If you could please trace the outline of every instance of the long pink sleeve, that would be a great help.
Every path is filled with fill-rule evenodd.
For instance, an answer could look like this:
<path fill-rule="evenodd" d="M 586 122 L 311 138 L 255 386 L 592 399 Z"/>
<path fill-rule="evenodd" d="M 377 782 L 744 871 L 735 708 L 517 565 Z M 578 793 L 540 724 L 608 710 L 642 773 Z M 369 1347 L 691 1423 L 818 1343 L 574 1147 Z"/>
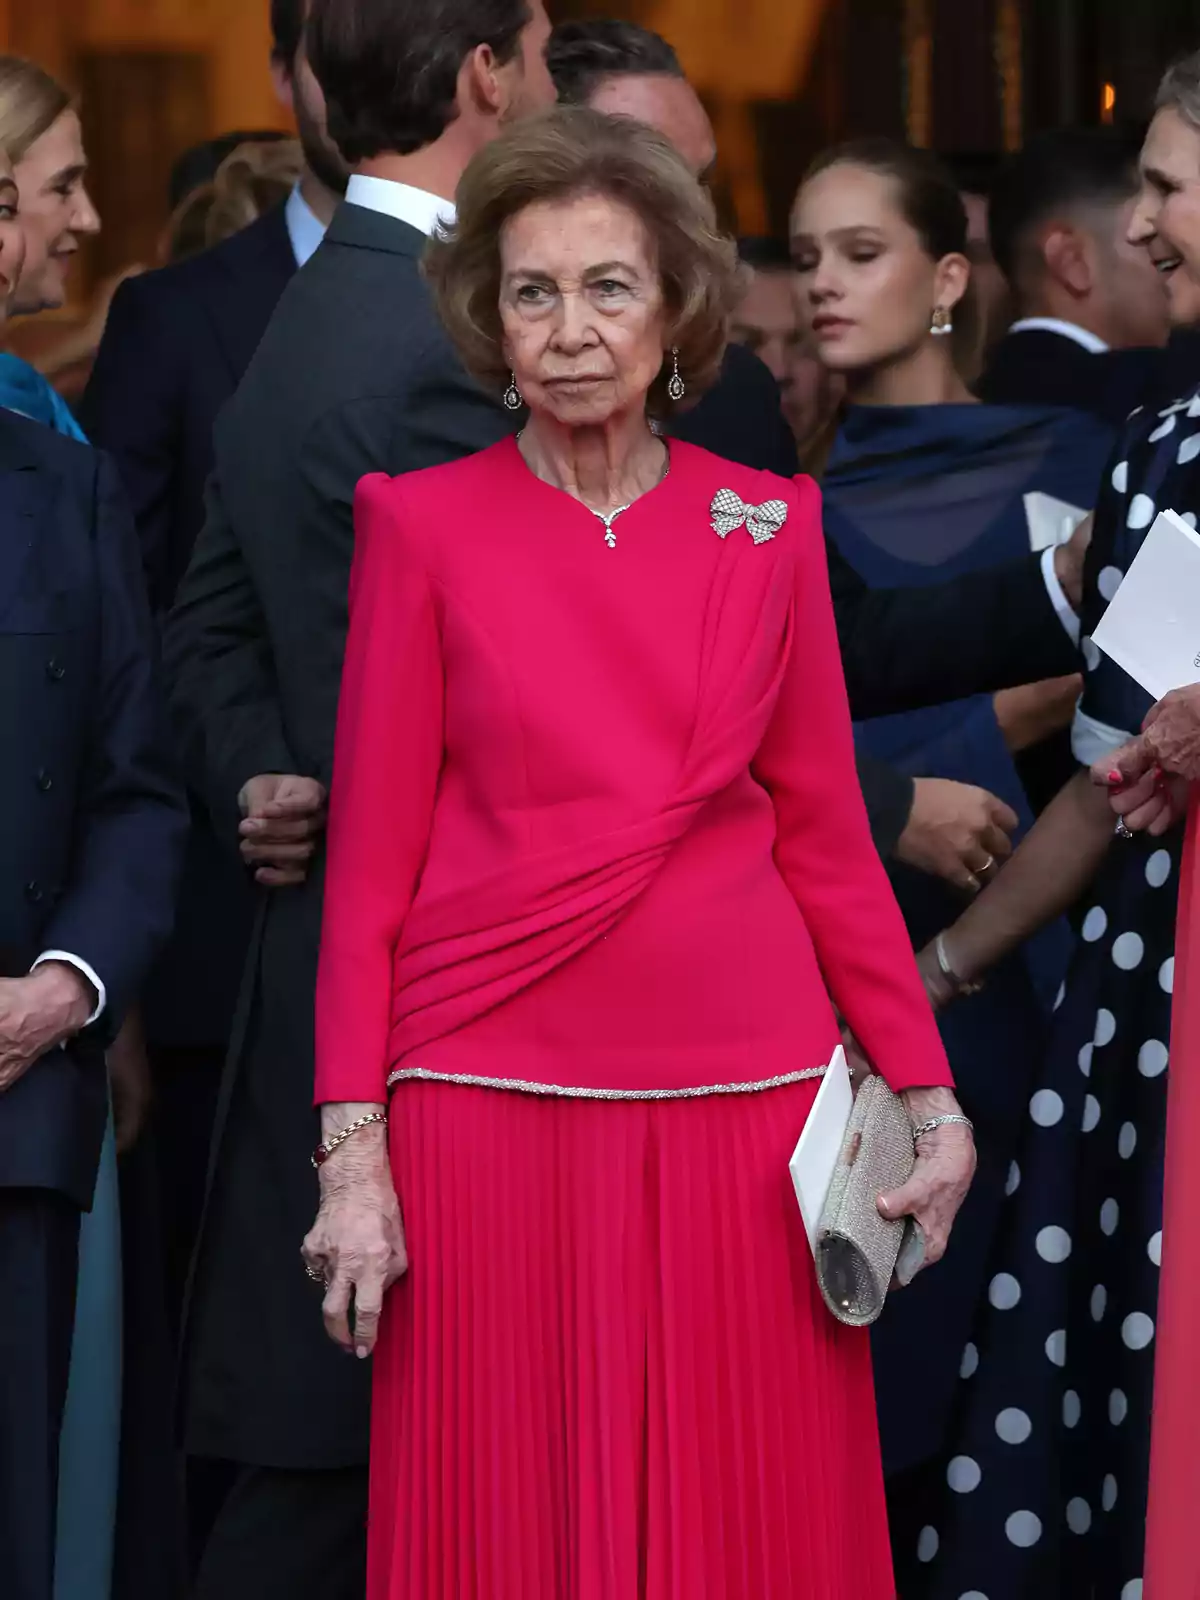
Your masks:
<path fill-rule="evenodd" d="M 355 503 L 356 552 L 350 587 L 350 625 L 341 690 L 330 811 L 323 927 L 316 1001 L 316 1102 L 385 1102 L 395 951 L 425 858 L 443 754 L 444 681 L 437 619 L 429 578 L 403 529 L 400 493 L 392 481 L 377 475 L 360 484 Z"/>
<path fill-rule="evenodd" d="M 873 1063 L 893 1089 L 951 1084 L 947 1058 L 918 974 L 904 922 L 874 846 L 856 774 L 852 728 L 839 652 L 821 530 L 820 496 L 811 479 L 798 478 L 792 508 L 802 543 L 798 554 L 792 653 L 773 716 L 754 763 L 754 774 L 771 795 L 777 818 L 776 864 L 804 915 L 829 992 Z"/>

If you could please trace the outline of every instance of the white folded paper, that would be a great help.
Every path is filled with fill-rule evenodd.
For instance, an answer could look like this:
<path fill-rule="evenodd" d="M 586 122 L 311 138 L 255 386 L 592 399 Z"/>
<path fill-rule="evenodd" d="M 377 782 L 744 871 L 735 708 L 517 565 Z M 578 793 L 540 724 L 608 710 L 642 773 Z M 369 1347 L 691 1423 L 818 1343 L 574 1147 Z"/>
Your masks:
<path fill-rule="evenodd" d="M 1176 688 L 1200 682 L 1200 537 L 1175 511 L 1165 510 L 1157 516 L 1093 635 L 1093 642 L 1156 700 Z"/>
<path fill-rule="evenodd" d="M 1023 498 L 1032 553 L 1039 553 L 1067 542 L 1088 513 L 1075 505 L 1040 491 L 1025 493 Z"/>
<path fill-rule="evenodd" d="M 842 1149 L 853 1106 L 853 1093 L 849 1070 L 843 1048 L 839 1044 L 832 1058 L 789 1164 L 789 1168 L 811 1248 L 815 1258 L 818 1226 Z"/>

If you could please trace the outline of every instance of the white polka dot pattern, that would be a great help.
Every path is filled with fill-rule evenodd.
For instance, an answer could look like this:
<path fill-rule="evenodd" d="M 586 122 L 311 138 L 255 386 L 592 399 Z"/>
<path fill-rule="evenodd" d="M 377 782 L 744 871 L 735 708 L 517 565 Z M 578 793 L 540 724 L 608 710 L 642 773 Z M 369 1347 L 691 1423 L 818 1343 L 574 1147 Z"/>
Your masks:
<path fill-rule="evenodd" d="M 1030 1103 L 1030 1114 L 1034 1122 L 1039 1126 L 1046 1128 L 1052 1127 L 1061 1121 L 1064 1114 L 1064 1106 L 1062 1098 L 1056 1091 L 1045 1089 L 1035 1092 Z"/>
<path fill-rule="evenodd" d="M 1127 528 L 1138 531 L 1148 528 L 1154 520 L 1156 513 L 1155 502 L 1144 494 L 1139 493 L 1133 497 L 1127 517 Z"/>
<path fill-rule="evenodd" d="M 1030 1549 L 1040 1541 L 1043 1529 L 1041 1521 L 1032 1511 L 1022 1510 L 1011 1514 L 1006 1523 L 1006 1534 L 1010 1542 L 1019 1548 Z"/>
<path fill-rule="evenodd" d="M 1146 880 L 1152 888 L 1159 888 L 1166 884 L 1170 876 L 1171 870 L 1171 856 L 1168 850 L 1158 850 L 1148 858 L 1145 870 Z"/>
<path fill-rule="evenodd" d="M 1021 1296 L 1021 1289 L 1017 1279 L 1010 1274 L 1000 1273 L 993 1278 L 989 1287 L 989 1301 L 996 1310 L 1011 1310 L 1019 1303 Z"/>
<path fill-rule="evenodd" d="M 1032 1422 L 1027 1413 L 1017 1408 L 1010 1408 L 1000 1413 L 996 1420 L 996 1432 L 999 1438 L 1008 1445 L 1018 1446 L 1025 1443 L 1032 1433 Z"/>
<path fill-rule="evenodd" d="M 1138 1054 L 1138 1071 L 1145 1078 L 1156 1078 L 1166 1070 L 1169 1058 L 1167 1046 L 1157 1039 L 1150 1039 L 1143 1044 Z"/>
<path fill-rule="evenodd" d="M 1060 1264 L 1068 1259 L 1071 1253 L 1071 1238 L 1065 1229 L 1057 1226 L 1051 1226 L 1041 1229 L 1036 1238 L 1035 1247 L 1042 1260 L 1050 1264 Z"/>
<path fill-rule="evenodd" d="M 1155 1329 L 1152 1319 L 1144 1313 L 1136 1312 L 1127 1317 L 1122 1325 L 1122 1340 L 1129 1350 L 1138 1351 L 1147 1348 L 1154 1339 Z"/>
<path fill-rule="evenodd" d="M 975 1491 L 982 1480 L 982 1473 L 976 1461 L 970 1457 L 960 1456 L 954 1458 L 949 1464 L 947 1471 L 947 1483 L 951 1490 L 960 1494 L 967 1494 Z"/>

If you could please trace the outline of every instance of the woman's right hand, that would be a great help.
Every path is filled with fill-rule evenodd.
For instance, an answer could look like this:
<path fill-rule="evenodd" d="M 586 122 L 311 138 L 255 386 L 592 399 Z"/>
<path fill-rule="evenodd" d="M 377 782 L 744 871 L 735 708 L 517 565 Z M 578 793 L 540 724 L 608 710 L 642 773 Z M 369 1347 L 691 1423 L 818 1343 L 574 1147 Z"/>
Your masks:
<path fill-rule="evenodd" d="M 301 1249 L 309 1275 L 322 1278 L 326 1286 L 323 1313 L 327 1334 L 345 1351 L 365 1360 L 374 1351 L 385 1292 L 407 1272 L 408 1262 L 401 1214 L 389 1167 L 384 1129 L 375 1125 L 356 1134 L 335 1150 L 321 1168 L 321 1200 L 317 1218 Z M 353 1332 L 350 1319 L 353 1302 Z"/>

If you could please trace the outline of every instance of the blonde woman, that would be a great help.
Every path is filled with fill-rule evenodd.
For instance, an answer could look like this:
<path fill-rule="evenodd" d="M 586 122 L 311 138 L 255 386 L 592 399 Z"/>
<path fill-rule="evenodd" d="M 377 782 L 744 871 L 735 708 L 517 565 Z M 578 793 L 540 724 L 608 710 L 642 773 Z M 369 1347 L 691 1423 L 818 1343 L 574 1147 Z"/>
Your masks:
<path fill-rule="evenodd" d="M 106 1600 L 110 1593 L 115 1531 L 122 1387 L 121 1334 L 121 1240 L 114 1129 L 109 1119 L 92 1210 L 84 1216 L 80 1234 L 76 1316 L 67 1407 L 61 1438 L 56 1593 L 57 1600 Z M 0 144 L 17 185 L 23 251 L 22 268 L 11 287 L 8 310 L 31 312 L 57 307 L 65 302 L 68 269 L 80 237 L 97 231 L 100 222 L 84 185 L 86 162 L 78 113 L 69 91 L 35 64 L 15 57 L 0 57 Z M 0 404 L 80 441 L 84 437 L 69 410 L 42 374 L 10 352 L 0 353 Z"/>

